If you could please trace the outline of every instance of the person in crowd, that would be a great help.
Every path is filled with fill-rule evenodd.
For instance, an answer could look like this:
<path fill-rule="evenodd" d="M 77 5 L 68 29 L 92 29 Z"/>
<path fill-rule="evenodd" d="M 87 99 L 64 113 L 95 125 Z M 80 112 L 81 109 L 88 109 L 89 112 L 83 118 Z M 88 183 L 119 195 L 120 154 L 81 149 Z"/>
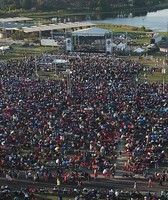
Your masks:
<path fill-rule="evenodd" d="M 0 147 L 3 152 L 0 158 L 0 164 L 2 171 L 11 170 L 10 177 L 13 178 L 17 172 L 20 172 L 18 179 L 22 179 L 32 180 L 38 173 L 38 181 L 42 180 L 46 182 L 54 180 L 59 180 L 63 184 L 69 183 L 76 184 L 79 179 L 75 172 L 88 172 L 89 176 L 85 177 L 90 182 L 92 173 L 94 177 L 101 175 L 105 169 L 111 174 L 113 169 L 114 174 L 118 169 L 117 158 L 127 154 L 128 160 L 123 167 L 125 171 L 131 174 L 139 174 L 148 173 L 151 168 L 155 167 L 157 170 L 162 162 L 164 162 L 166 155 L 164 147 L 168 140 L 168 132 L 165 109 L 167 105 L 167 84 L 164 85 L 165 93 L 160 92 L 163 86 L 159 83 L 140 82 L 135 84 L 133 80 L 144 69 L 141 65 L 134 61 L 126 61 L 118 57 L 114 54 L 109 55 L 90 53 L 85 54 L 63 55 L 57 55 L 67 60 L 70 69 L 72 73 L 70 78 L 71 92 L 69 93 L 67 81 L 58 79 L 45 79 L 35 76 L 35 57 L 28 57 L 22 60 L 15 60 L 5 61 L 1 63 L 0 72 L 0 94 L 0 116 Z M 117 147 L 120 145 L 120 138 L 125 138 L 126 142 L 125 150 L 116 154 Z M 42 59 L 41 57 L 36 59 L 37 71 L 42 71 L 40 64 L 38 65 Z M 93 174 L 93 170 L 96 165 L 97 172 Z"/>

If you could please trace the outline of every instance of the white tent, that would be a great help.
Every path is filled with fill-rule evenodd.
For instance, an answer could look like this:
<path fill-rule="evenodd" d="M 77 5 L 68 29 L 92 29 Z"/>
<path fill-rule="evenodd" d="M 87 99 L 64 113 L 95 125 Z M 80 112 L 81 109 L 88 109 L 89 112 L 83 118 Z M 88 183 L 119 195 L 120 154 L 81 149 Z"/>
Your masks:
<path fill-rule="evenodd" d="M 9 50 L 11 48 L 8 46 L 1 46 L 0 49 L 2 51 Z"/>
<path fill-rule="evenodd" d="M 58 64 L 64 64 L 68 62 L 67 60 L 59 59 L 54 59 L 53 63 Z"/>
<path fill-rule="evenodd" d="M 113 32 L 109 30 L 96 27 L 92 27 L 92 28 L 83 29 L 72 32 L 72 36 L 85 36 L 83 37 L 95 36 L 93 37 L 98 36 L 103 37 L 107 34 L 111 34 Z"/>
<path fill-rule="evenodd" d="M 111 44 L 112 47 L 116 47 L 117 45 L 114 43 Z"/>
<path fill-rule="evenodd" d="M 117 46 L 117 48 L 122 50 L 126 48 L 126 43 L 119 43 Z"/>
<path fill-rule="evenodd" d="M 140 53 L 144 52 L 144 49 L 143 49 L 139 47 L 140 48 L 135 49 L 134 52 Z"/>

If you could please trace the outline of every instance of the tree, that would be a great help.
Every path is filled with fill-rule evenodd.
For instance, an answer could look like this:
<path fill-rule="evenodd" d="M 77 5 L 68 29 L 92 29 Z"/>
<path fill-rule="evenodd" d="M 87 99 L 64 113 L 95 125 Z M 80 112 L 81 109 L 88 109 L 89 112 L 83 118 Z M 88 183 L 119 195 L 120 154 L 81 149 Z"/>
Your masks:
<path fill-rule="evenodd" d="M 110 7 L 108 1 L 109 0 L 96 0 L 95 3 L 95 9 L 101 11 L 107 12 L 108 11 Z"/>
<path fill-rule="evenodd" d="M 34 8 L 34 5 L 33 0 L 20 0 L 20 4 L 23 9 L 28 10 L 30 10 L 33 6 Z M 35 0 L 34 2 L 36 2 Z"/>
<path fill-rule="evenodd" d="M 133 0 L 133 6 L 139 7 L 137 6 L 144 7 L 145 7 L 147 3 L 147 1 L 145 0 Z"/>
<path fill-rule="evenodd" d="M 154 5 L 164 3 L 168 2 L 167 1 L 167 0 L 86 0 L 37 0 L 0 0 L 0 9 L 5 10 L 10 9 L 8 8 L 14 9 L 21 8 L 27 10 L 32 10 L 30 9 L 35 8 L 38 10 L 46 10 L 50 11 L 55 10 L 78 9 L 82 7 L 87 9 L 90 8 L 90 10 L 96 10 L 104 12 L 111 11 L 111 8 L 115 7 L 115 8 L 123 6 L 129 5 L 129 2 L 132 1 L 133 2 L 133 6 L 138 7 L 144 7 L 147 5 Z"/>

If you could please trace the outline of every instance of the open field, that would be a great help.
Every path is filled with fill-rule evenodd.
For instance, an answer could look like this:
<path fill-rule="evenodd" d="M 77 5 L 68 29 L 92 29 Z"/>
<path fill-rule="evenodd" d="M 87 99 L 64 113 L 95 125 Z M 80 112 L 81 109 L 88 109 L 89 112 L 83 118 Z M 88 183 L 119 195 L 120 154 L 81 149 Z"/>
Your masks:
<path fill-rule="evenodd" d="M 44 53 L 48 53 L 52 51 L 57 51 L 59 50 L 55 47 L 52 48 L 52 47 L 35 46 L 31 47 L 24 47 L 23 45 L 19 44 L 12 44 L 11 46 L 11 50 L 7 52 L 4 53 L 6 54 L 0 54 L 0 61 L 14 59 L 21 59 L 25 57 L 26 56 L 36 56 L 34 55 L 38 56 L 42 55 Z"/>

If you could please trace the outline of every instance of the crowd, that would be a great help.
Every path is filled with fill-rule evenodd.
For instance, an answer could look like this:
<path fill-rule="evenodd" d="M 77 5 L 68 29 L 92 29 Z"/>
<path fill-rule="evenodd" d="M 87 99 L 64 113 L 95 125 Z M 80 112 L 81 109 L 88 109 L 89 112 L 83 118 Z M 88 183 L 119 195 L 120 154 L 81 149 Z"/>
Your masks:
<path fill-rule="evenodd" d="M 134 80 L 143 69 L 141 65 L 134 61 L 126 61 L 114 55 L 96 54 L 81 54 L 72 56 L 64 55 L 63 58 L 68 60 L 68 65 L 72 72 L 71 77 L 72 94 L 67 94 L 67 82 L 63 80 L 39 79 L 32 78 L 35 70 L 34 58 L 30 57 L 23 60 L 18 60 L 4 61 L 0 65 L 0 164 L 1 176 L 5 176 L 9 179 L 18 178 L 22 177 L 36 181 L 45 180 L 43 181 L 57 180 L 57 187 L 68 182 L 79 184 L 81 179 L 89 180 L 92 176 L 96 179 L 98 175 L 109 176 L 115 176 L 116 168 L 116 151 L 121 139 L 125 138 L 127 142 L 125 150 L 119 153 L 124 154 L 128 154 L 129 158 L 123 167 L 124 170 L 136 174 L 147 174 L 150 168 L 158 168 L 165 160 L 166 155 L 164 147 L 168 140 L 167 115 L 167 94 L 168 88 L 166 84 L 163 92 L 161 83 L 135 82 Z M 165 171 L 165 177 L 167 177 L 167 171 Z"/>
<path fill-rule="evenodd" d="M 23 199 L 25 196 L 25 199 L 38 200 L 44 200 L 44 198 L 41 198 L 34 194 L 37 193 L 43 195 L 48 194 L 52 194 L 58 196 L 58 199 L 61 200 L 65 198 L 63 197 L 74 197 L 74 200 L 84 200 L 82 199 L 89 200 L 93 199 L 118 200 L 128 200 L 126 199 L 135 200 L 133 199 L 138 200 L 140 199 L 145 200 L 149 199 L 156 200 L 160 197 L 160 199 L 165 199 L 164 197 L 168 195 L 168 191 L 162 191 L 160 196 L 158 196 L 156 192 L 153 194 L 149 191 L 144 194 L 140 192 L 131 191 L 131 192 L 127 191 L 108 189 L 87 188 L 85 187 L 81 189 L 64 188 L 60 189 L 54 187 L 52 191 L 50 191 L 46 188 L 32 188 L 34 187 L 28 188 L 20 188 L 20 190 L 15 191 L 11 192 L 11 189 L 7 186 L 3 186 L 2 185 L 1 190 L 3 194 L 2 197 L 0 194 L 0 199 L 6 200 L 6 199 L 10 200 L 14 199 L 15 200 Z"/>

